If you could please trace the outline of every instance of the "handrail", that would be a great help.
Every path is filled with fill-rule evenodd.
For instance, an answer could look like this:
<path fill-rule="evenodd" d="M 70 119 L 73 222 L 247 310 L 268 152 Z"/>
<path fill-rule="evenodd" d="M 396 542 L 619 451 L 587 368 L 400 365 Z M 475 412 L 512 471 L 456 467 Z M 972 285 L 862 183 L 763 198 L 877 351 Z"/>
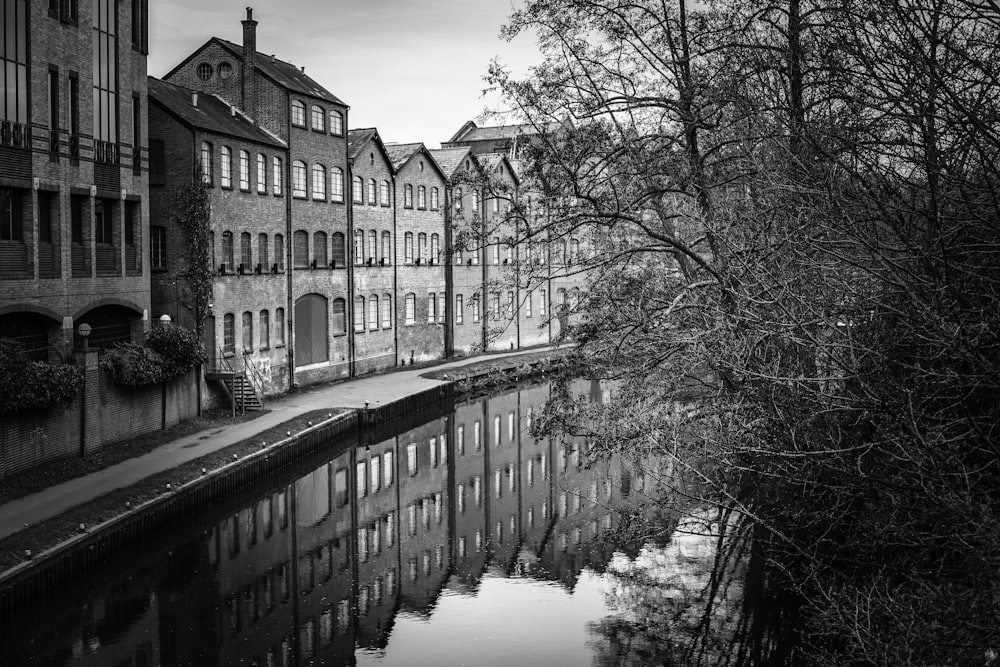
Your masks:
<path fill-rule="evenodd" d="M 230 373 L 234 373 L 234 370 L 229 362 L 228 362 L 224 348 L 220 346 L 219 348 L 219 355 L 217 361 L 219 365 L 218 367 Z"/>
<path fill-rule="evenodd" d="M 264 387 L 264 378 L 262 373 L 253 360 L 251 352 L 244 351 L 243 355 L 244 359 L 244 367 L 250 372 L 246 374 L 253 385 L 255 390 L 262 405 L 263 405 Z"/>

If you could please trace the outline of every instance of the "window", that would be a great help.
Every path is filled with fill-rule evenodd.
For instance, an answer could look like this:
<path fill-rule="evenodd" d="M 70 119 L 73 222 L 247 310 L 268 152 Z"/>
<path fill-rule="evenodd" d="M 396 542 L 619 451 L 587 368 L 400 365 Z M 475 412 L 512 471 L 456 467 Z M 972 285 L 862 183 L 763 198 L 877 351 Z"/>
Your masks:
<path fill-rule="evenodd" d="M 312 199 L 326 201 L 326 171 L 324 166 L 320 164 L 316 164 L 312 166 Z"/>
<path fill-rule="evenodd" d="M 53 130 L 58 130 L 60 126 L 59 115 L 59 71 L 51 65 L 48 74 L 47 88 L 48 96 L 48 127 Z M 58 152 L 58 145 L 56 145 L 53 151 Z M 57 137 L 54 133 L 50 136 Z"/>
<path fill-rule="evenodd" d="M 332 324 L 332 330 L 334 334 L 346 334 L 346 301 L 342 298 L 338 298 L 333 301 L 332 308 L 333 319 Z"/>
<path fill-rule="evenodd" d="M 0 72 L 7 71 L 6 85 L 0 87 L 0 117 L 12 122 L 24 125 L 28 123 L 29 94 L 28 85 L 28 28 L 27 19 L 29 3 L 19 0 L 1 0 L 0 11 L 3 11 L 4 38 L 5 48 L 0 49 Z M 27 138 L 25 134 L 24 139 L 26 148 Z"/>
<path fill-rule="evenodd" d="M 413 254 L 413 232 L 405 232 L 404 237 L 404 264 L 412 264 L 414 259 Z"/>
<path fill-rule="evenodd" d="M 569 258 L 568 262 L 571 264 L 579 260 L 580 246 L 579 240 L 573 238 L 570 242 L 570 251 Z"/>
<path fill-rule="evenodd" d="M 315 261 L 317 268 L 324 268 L 328 266 L 327 249 L 327 236 L 325 232 L 320 231 L 313 234 L 313 260 Z"/>
<path fill-rule="evenodd" d="M 378 200 L 377 185 L 375 179 L 369 179 L 367 191 L 368 203 L 371 206 L 375 206 L 378 204 Z"/>
<path fill-rule="evenodd" d="M 499 237 L 494 237 L 492 245 L 492 262 L 495 266 L 500 264 L 500 246 L 501 242 Z"/>
<path fill-rule="evenodd" d="M 311 105 L 311 119 L 312 129 L 325 132 L 325 121 L 326 113 L 319 105 Z"/>
<path fill-rule="evenodd" d="M 221 187 L 226 188 L 232 188 L 232 156 L 231 149 L 227 146 L 222 146 L 220 149 L 221 175 L 220 182 Z"/>
<path fill-rule="evenodd" d="M 359 265 L 363 264 L 364 258 L 364 234 L 363 230 L 355 230 L 354 235 L 354 264 Z"/>
<path fill-rule="evenodd" d="M 274 239 L 274 259 L 279 271 L 284 271 L 285 253 L 283 234 L 275 234 Z"/>
<path fill-rule="evenodd" d="M 231 269 L 234 263 L 234 247 L 233 234 L 229 231 L 222 232 L 222 259 L 227 269 Z"/>
<path fill-rule="evenodd" d="M 213 185 L 213 147 L 210 142 L 204 141 L 201 143 L 200 156 L 200 166 L 202 181 L 207 184 Z"/>
<path fill-rule="evenodd" d="M 249 152 L 245 150 L 241 150 L 239 156 L 240 178 L 240 189 L 243 191 L 250 191 L 250 156 Z"/>
<path fill-rule="evenodd" d="M 259 314 L 259 342 L 261 350 L 267 350 L 270 346 L 270 322 L 269 311 L 265 310 L 261 310 Z"/>
<path fill-rule="evenodd" d="M 393 451 L 388 451 L 383 454 L 383 482 L 386 487 L 391 486 L 394 480 L 394 470 Z M 390 526 L 387 524 L 387 532 L 391 533 Z M 394 515 L 390 512 L 390 518 Z"/>
<path fill-rule="evenodd" d="M 283 346 L 285 343 L 285 313 L 284 308 L 278 307 L 275 312 L 275 338 L 276 346 Z"/>
<path fill-rule="evenodd" d="M 359 204 L 364 202 L 363 182 L 360 176 L 354 176 L 352 179 L 352 201 Z"/>
<path fill-rule="evenodd" d="M 390 185 L 388 180 L 382 180 L 380 187 L 380 204 L 385 207 L 390 206 Z"/>
<path fill-rule="evenodd" d="M 249 311 L 245 311 L 242 316 L 242 344 L 244 353 L 253 351 L 253 314 Z"/>
<path fill-rule="evenodd" d="M 332 236 L 332 252 L 331 263 L 336 267 L 344 268 L 346 265 L 346 256 L 345 237 L 343 233 L 339 232 L 335 232 Z"/>
<path fill-rule="evenodd" d="M 422 210 L 426 208 L 426 189 L 424 185 L 420 185 L 417 190 L 417 207 Z"/>
<path fill-rule="evenodd" d="M 93 136 L 96 141 L 115 144 L 119 141 L 118 132 L 118 74 L 117 67 L 118 59 L 117 20 L 118 16 L 116 0 L 96 0 L 93 4 L 93 70 L 95 74 L 93 84 Z M 102 157 L 100 145 L 95 146 L 98 160 L 108 162 L 117 162 L 117 151 L 113 149 Z M 9 0 L 7 0 L 8 15 L 12 8 Z M 12 55 L 13 50 L 8 43 L 8 54 Z M 8 61 L 8 72 L 12 69 L 13 63 Z M 8 73 L 8 82 L 13 78 Z M 15 7 L 20 3 L 13 3 Z"/>
<path fill-rule="evenodd" d="M 524 300 L 525 310 L 525 318 L 532 318 L 532 294 L 529 292 L 527 296 Z"/>
<path fill-rule="evenodd" d="M 455 308 L 455 312 L 454 319 L 456 324 L 463 324 L 464 314 L 463 294 L 456 294 Z"/>
<path fill-rule="evenodd" d="M 241 251 L 240 260 L 242 267 L 245 271 L 250 271 L 252 268 L 252 238 L 250 234 L 246 232 L 243 232 L 240 238 L 241 242 L 240 247 Z"/>
<path fill-rule="evenodd" d="M 413 189 L 412 184 L 407 183 L 404 188 L 404 208 L 413 208 Z"/>
<path fill-rule="evenodd" d="M 407 446 L 407 468 L 409 476 L 414 476 L 417 474 L 418 470 L 417 445 L 415 443 Z"/>
<path fill-rule="evenodd" d="M 272 183 L 272 188 L 273 194 L 279 196 L 282 194 L 283 186 L 283 163 L 282 159 L 278 157 L 274 157 L 272 161 L 273 168 Z"/>
<path fill-rule="evenodd" d="M 480 207 L 480 196 L 478 191 L 474 190 L 471 195 L 471 199 L 472 207 L 474 213 L 479 213 Z"/>
<path fill-rule="evenodd" d="M 377 330 L 379 327 L 379 296 L 374 295 L 369 298 L 368 309 L 368 328 L 371 330 Z"/>
<path fill-rule="evenodd" d="M 418 234 L 418 249 L 417 247 L 418 259 L 422 262 L 426 261 L 427 257 L 427 234 L 422 232 Z"/>
<path fill-rule="evenodd" d="M 265 154 L 257 154 L 257 170 L 256 174 L 257 182 L 257 192 L 261 194 L 266 194 L 267 190 L 266 180 L 267 164 L 267 160 Z"/>
<path fill-rule="evenodd" d="M 378 244 L 378 234 L 376 230 L 370 230 L 368 236 L 368 259 L 370 263 L 375 264 L 377 263 Z"/>
<path fill-rule="evenodd" d="M 291 108 L 291 122 L 293 126 L 302 127 L 304 128 L 306 124 L 305 113 L 305 104 L 299 100 L 293 100 Z"/>
<path fill-rule="evenodd" d="M 477 294 L 473 295 L 471 303 L 472 309 L 472 320 L 475 324 L 481 321 L 480 302 L 480 296 Z"/>
<path fill-rule="evenodd" d="M 428 294 L 428 306 L 427 319 L 428 323 L 434 323 L 436 320 L 436 307 L 437 305 L 436 294 L 432 292 Z"/>
<path fill-rule="evenodd" d="M 443 323 L 446 322 L 446 292 L 440 292 L 437 299 L 438 305 L 438 321 Z"/>
<path fill-rule="evenodd" d="M 331 176 L 331 200 L 335 202 L 344 202 L 344 171 L 339 167 L 333 167 L 330 172 Z"/>
<path fill-rule="evenodd" d="M 381 238 L 381 257 L 383 264 L 387 265 L 391 264 L 391 233 L 383 230 Z"/>
<path fill-rule="evenodd" d="M 539 295 L 539 314 L 542 318 L 546 315 L 547 305 L 547 294 L 546 289 L 542 288 Z"/>
<path fill-rule="evenodd" d="M 223 352 L 226 354 L 233 354 L 235 351 L 235 316 L 231 313 L 224 314 L 223 329 Z"/>
<path fill-rule="evenodd" d="M 489 313 L 489 318 L 493 320 L 498 320 L 500 316 L 500 296 L 499 292 L 493 292 L 490 294 Z"/>
<path fill-rule="evenodd" d="M 341 113 L 335 110 L 331 110 L 330 115 L 330 133 L 337 136 L 343 136 L 343 117 Z"/>
<path fill-rule="evenodd" d="M 0 188 L 0 240 L 23 242 L 23 199 L 20 191 L 8 188 Z"/>
<path fill-rule="evenodd" d="M 501 209 L 500 203 L 501 205 L 500 197 L 494 197 L 493 200 L 493 210 L 495 213 L 499 213 Z"/>
<path fill-rule="evenodd" d="M 405 325 L 411 325 L 415 323 L 415 294 L 410 293 L 405 296 Z"/>
<path fill-rule="evenodd" d="M 508 318 L 512 317 L 514 313 L 514 293 L 512 290 L 508 290 L 507 295 L 507 300 L 506 300 L 504 316 Z"/>
<path fill-rule="evenodd" d="M 365 300 L 363 296 L 355 296 L 354 323 L 354 332 L 365 332 Z"/>
<path fill-rule="evenodd" d="M 211 64 L 203 62 L 196 67 L 196 74 L 199 79 L 203 81 L 207 81 L 210 80 L 214 73 L 214 69 Z"/>
<path fill-rule="evenodd" d="M 430 193 L 430 208 L 435 211 L 439 210 L 439 191 L 437 187 L 432 187 Z"/>
<path fill-rule="evenodd" d="M 307 197 L 307 192 L 306 175 L 307 169 L 305 163 L 301 161 L 294 161 L 292 167 L 292 189 L 294 197 L 304 198 Z"/>
<path fill-rule="evenodd" d="M 439 235 L 436 233 L 432 233 L 430 239 L 430 260 L 434 262 L 439 261 Z"/>
<path fill-rule="evenodd" d="M 167 266 L 166 261 L 166 228 L 162 226 L 152 225 L 150 228 L 150 265 L 152 270 L 166 270 Z M 0 237 L 3 237 L 2 229 L 0 229 Z M 0 220 L 0 228 L 4 225 Z"/>
<path fill-rule="evenodd" d="M 392 311 L 391 306 L 392 302 L 392 298 L 390 294 L 384 294 L 381 300 L 381 326 L 384 328 L 391 328 L 392 324 Z"/>
<path fill-rule="evenodd" d="M 463 191 L 461 187 L 457 187 L 454 192 L 454 206 L 456 211 L 461 211 L 463 207 Z"/>
<path fill-rule="evenodd" d="M 309 260 L 308 245 L 309 237 L 308 232 L 301 230 L 296 230 L 293 236 L 293 266 L 296 268 L 309 268 Z"/>
<path fill-rule="evenodd" d="M 261 267 L 261 271 L 266 273 L 270 271 L 268 245 L 268 238 L 267 234 L 262 233 L 258 235 L 258 265 Z"/>
<path fill-rule="evenodd" d="M 513 254 L 514 246 L 512 240 L 508 240 L 505 244 L 504 252 L 505 256 L 504 263 L 507 264 L 511 264 L 513 261 Z"/>

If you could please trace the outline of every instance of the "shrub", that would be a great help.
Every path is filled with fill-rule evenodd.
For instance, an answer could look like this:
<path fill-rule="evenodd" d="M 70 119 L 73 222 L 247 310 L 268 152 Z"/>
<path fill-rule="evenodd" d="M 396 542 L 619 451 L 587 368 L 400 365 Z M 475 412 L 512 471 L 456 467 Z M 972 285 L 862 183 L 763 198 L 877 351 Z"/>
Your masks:
<path fill-rule="evenodd" d="M 143 345 L 132 343 L 123 343 L 102 353 L 100 360 L 100 367 L 108 376 L 113 383 L 132 389 L 159 383 L 167 379 L 164 371 L 166 364 L 162 356 L 155 351 Z"/>
<path fill-rule="evenodd" d="M 206 362 L 207 358 L 200 339 L 195 332 L 185 328 L 176 326 L 154 328 L 146 335 L 145 346 L 159 354 L 163 361 L 164 379 L 170 379 L 182 375 L 198 365 Z"/>
<path fill-rule="evenodd" d="M 33 409 L 44 409 L 59 404 L 69 403 L 78 395 L 83 381 L 83 372 L 79 367 L 68 365 L 53 366 L 43 362 L 31 362 L 24 355 L 20 345 L 13 341 L 0 340 L 0 386 L 8 390 L 0 393 L 0 414 Z"/>

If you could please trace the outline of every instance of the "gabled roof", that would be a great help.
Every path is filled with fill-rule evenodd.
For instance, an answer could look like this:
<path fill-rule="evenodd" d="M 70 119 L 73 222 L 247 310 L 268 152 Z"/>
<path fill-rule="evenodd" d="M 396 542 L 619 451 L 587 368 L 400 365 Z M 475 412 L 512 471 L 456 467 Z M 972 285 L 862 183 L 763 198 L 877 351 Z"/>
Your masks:
<path fill-rule="evenodd" d="M 462 146 L 462 147 L 435 149 L 429 150 L 429 152 L 449 180 L 453 178 L 467 157 L 471 158 L 473 164 L 478 170 L 480 166 L 476 156 L 471 153 L 471 148 Z"/>
<path fill-rule="evenodd" d="M 481 153 L 478 156 L 484 170 L 488 174 L 494 171 L 499 165 L 505 165 L 507 171 L 511 176 L 516 184 L 520 184 L 520 180 L 517 171 L 505 153 Z"/>
<path fill-rule="evenodd" d="M 479 127 L 472 121 L 467 121 L 446 143 L 453 143 L 469 141 L 478 141 L 502 139 L 510 139 L 525 135 L 534 135 L 538 132 L 532 124 L 519 124 Z M 558 126 L 554 122 L 552 126 Z"/>
<path fill-rule="evenodd" d="M 392 162 L 394 169 L 398 172 L 411 160 L 418 155 L 423 154 L 427 157 L 429 162 L 441 176 L 445 181 L 449 178 L 445 173 L 433 155 L 422 142 L 414 142 L 410 143 L 391 143 L 386 145 L 386 149 Z"/>
<path fill-rule="evenodd" d="M 348 130 L 348 159 L 353 162 L 363 151 L 370 142 L 374 142 L 386 161 L 394 171 L 393 162 L 376 128 L 357 128 Z"/>
<path fill-rule="evenodd" d="M 254 124 L 239 111 L 217 96 L 195 91 L 148 76 L 148 94 L 151 100 L 157 103 L 180 121 L 190 127 L 260 143 L 285 148 L 286 144 L 278 138 Z M 192 99 L 193 94 L 198 94 L 198 106 L 193 106 Z"/>
<path fill-rule="evenodd" d="M 256 57 L 256 69 L 262 74 L 273 81 L 278 85 L 292 91 L 318 98 L 338 105 L 347 106 L 345 103 L 304 73 L 301 69 L 290 63 L 274 58 L 270 55 L 257 52 Z M 242 62 L 243 49 L 241 45 L 218 37 L 212 37 L 203 45 L 193 52 L 165 75 L 167 79 L 194 58 L 213 42 L 230 52 L 235 59 Z"/>

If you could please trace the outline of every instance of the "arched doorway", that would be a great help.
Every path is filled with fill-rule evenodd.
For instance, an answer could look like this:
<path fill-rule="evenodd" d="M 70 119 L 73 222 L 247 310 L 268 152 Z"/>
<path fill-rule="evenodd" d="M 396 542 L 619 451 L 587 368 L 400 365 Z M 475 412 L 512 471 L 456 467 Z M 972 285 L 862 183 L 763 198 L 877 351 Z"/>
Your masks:
<path fill-rule="evenodd" d="M 18 343 L 27 357 L 37 361 L 50 361 L 50 350 L 53 332 L 60 326 L 59 322 L 43 315 L 31 312 L 15 312 L 0 315 L 0 339 L 12 340 Z"/>
<path fill-rule="evenodd" d="M 138 314 L 131 309 L 120 305 L 104 305 L 92 309 L 76 319 L 74 323 L 74 343 L 76 347 L 83 347 L 83 339 L 79 334 L 79 326 L 85 323 L 91 327 L 91 332 L 87 339 L 88 347 L 102 349 L 109 348 L 120 342 L 128 342 L 132 340 L 133 321 L 138 318 Z"/>
<path fill-rule="evenodd" d="M 295 345 L 295 365 L 299 367 L 328 361 L 329 357 L 328 332 L 328 300 L 320 294 L 307 294 L 296 301 L 294 317 Z"/>

